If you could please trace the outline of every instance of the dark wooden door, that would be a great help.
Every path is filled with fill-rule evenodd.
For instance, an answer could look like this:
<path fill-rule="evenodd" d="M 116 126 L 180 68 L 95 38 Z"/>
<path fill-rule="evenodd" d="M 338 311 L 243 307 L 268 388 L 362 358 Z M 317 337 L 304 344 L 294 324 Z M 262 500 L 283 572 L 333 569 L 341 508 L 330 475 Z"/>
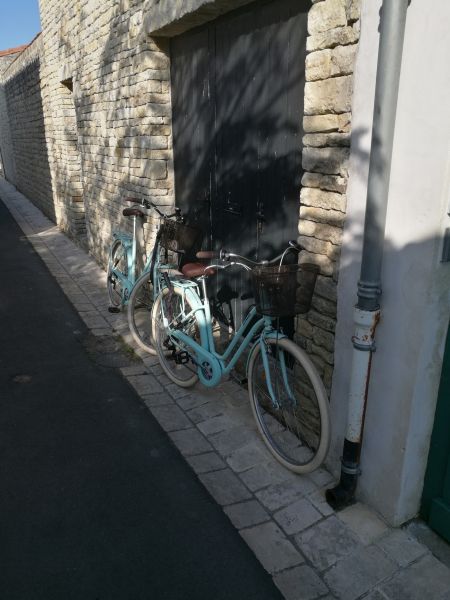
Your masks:
<path fill-rule="evenodd" d="M 450 543 L 450 329 L 449 327 L 444 357 L 433 431 L 431 442 L 422 500 L 422 516 L 428 521 L 430 526 Z"/>
<path fill-rule="evenodd" d="M 281 250 L 288 240 L 298 237 L 299 192 L 302 174 L 301 157 L 307 14 L 310 4 L 309 0 L 277 0 L 270 2 L 258 2 L 173 39 L 171 44 L 173 123 L 176 198 L 178 206 L 189 215 L 190 221 L 199 223 L 205 233 L 204 248 L 224 247 L 257 259 L 269 258 Z M 238 275 L 238 280 L 231 283 L 233 289 L 245 289 L 245 281 Z M 223 279 L 219 279 L 218 287 L 222 286 Z"/>

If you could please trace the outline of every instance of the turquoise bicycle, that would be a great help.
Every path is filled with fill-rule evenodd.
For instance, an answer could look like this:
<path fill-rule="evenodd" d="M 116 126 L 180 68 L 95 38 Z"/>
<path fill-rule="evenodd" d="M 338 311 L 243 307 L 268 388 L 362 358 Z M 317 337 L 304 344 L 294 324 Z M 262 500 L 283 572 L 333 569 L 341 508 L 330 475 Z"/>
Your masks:
<path fill-rule="evenodd" d="M 181 256 L 191 248 L 199 236 L 199 230 L 185 225 L 179 209 L 175 209 L 172 214 L 166 215 L 152 202 L 144 199 L 124 198 L 135 205 L 123 210 L 123 215 L 133 219 L 133 232 L 131 236 L 127 233 L 119 231 L 113 233 L 113 242 L 110 251 L 107 274 L 107 288 L 111 304 L 109 311 L 118 312 L 127 307 L 127 318 L 131 334 L 139 347 L 151 354 L 155 354 L 152 338 L 151 315 L 154 300 L 169 279 L 182 275 L 177 266 Z M 136 277 L 137 263 L 137 234 L 138 220 L 149 216 L 145 211 L 153 211 L 158 215 L 160 222 L 153 249 L 148 258 L 139 277 Z"/>
<path fill-rule="evenodd" d="M 188 263 L 182 270 L 184 277 L 170 282 L 160 293 L 154 303 L 152 321 L 154 343 L 162 368 L 171 380 L 182 387 L 191 387 L 198 380 L 207 387 L 217 386 L 224 376 L 229 375 L 245 351 L 250 349 L 246 369 L 249 397 L 258 429 L 271 453 L 285 466 L 296 473 L 308 473 L 320 466 L 327 455 L 330 439 L 330 423 L 328 399 L 324 386 L 316 369 L 304 350 L 287 337 L 279 327 L 279 317 L 306 312 L 310 306 L 318 269 L 315 265 L 282 264 L 288 251 L 302 251 L 296 242 L 290 242 L 284 253 L 273 260 L 257 263 L 245 257 L 222 250 L 219 255 L 213 252 L 201 252 L 196 255 L 201 259 L 220 259 L 217 264 Z M 225 269 L 238 266 L 252 273 L 256 305 L 250 311 L 222 354 L 216 351 L 209 303 L 206 292 L 206 279 L 220 269 Z"/>

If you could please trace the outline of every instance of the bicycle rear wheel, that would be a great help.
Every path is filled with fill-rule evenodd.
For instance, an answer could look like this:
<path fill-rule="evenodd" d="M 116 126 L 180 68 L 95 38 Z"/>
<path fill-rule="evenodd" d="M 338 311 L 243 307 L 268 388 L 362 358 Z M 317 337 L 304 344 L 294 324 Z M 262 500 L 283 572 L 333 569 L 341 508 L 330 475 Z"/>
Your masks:
<path fill-rule="evenodd" d="M 157 355 L 164 371 L 171 380 L 181 387 L 192 387 L 198 379 L 196 366 L 190 358 L 191 351 L 179 341 L 170 336 L 170 331 L 176 329 L 182 331 L 190 337 L 198 338 L 198 330 L 194 314 L 188 319 L 184 318 L 192 310 L 190 304 L 183 291 L 175 286 L 172 291 L 165 287 L 156 299 L 153 307 L 152 318 L 153 338 Z"/>
<path fill-rule="evenodd" d="M 131 333 L 138 346 L 152 355 L 156 355 L 152 333 L 152 311 L 154 303 L 154 295 L 153 286 L 150 279 L 150 273 L 146 271 L 137 281 L 132 291 L 128 302 L 127 313 L 128 322 Z"/>
<path fill-rule="evenodd" d="M 251 404 L 256 423 L 264 441 L 275 458 L 287 468 L 299 474 L 309 473 L 321 465 L 327 454 L 330 441 L 330 427 L 329 406 L 326 391 L 314 365 L 303 350 L 290 340 L 285 338 L 278 339 L 266 338 L 266 345 L 267 368 L 265 368 L 260 344 L 256 343 L 249 358 L 248 371 L 248 387 Z M 269 385 L 273 386 L 273 398 L 271 394 Z"/>
<path fill-rule="evenodd" d="M 121 240 L 115 240 L 112 246 L 108 264 L 107 275 L 107 287 L 109 299 L 112 306 L 119 307 L 123 304 L 125 290 L 119 278 L 115 275 L 113 271 L 120 271 L 127 279 L 128 275 L 127 251 Z"/>

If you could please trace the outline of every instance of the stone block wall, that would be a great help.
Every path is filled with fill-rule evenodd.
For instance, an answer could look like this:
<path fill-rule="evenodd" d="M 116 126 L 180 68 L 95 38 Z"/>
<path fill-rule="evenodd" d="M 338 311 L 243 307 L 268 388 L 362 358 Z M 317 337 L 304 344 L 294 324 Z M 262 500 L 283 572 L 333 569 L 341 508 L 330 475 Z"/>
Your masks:
<path fill-rule="evenodd" d="M 334 359 L 334 337 L 336 322 L 337 288 L 340 250 L 346 211 L 346 195 L 350 146 L 353 73 L 359 35 L 360 0 L 314 0 L 308 18 L 308 27 L 304 118 L 303 159 L 304 172 L 300 200 L 299 241 L 307 251 L 303 253 L 302 261 L 318 263 L 321 269 L 311 311 L 298 319 L 297 328 L 298 342 L 306 349 L 321 373 L 328 391 L 331 389 Z"/>
<path fill-rule="evenodd" d="M 7 110 L 6 98 L 1 81 L 2 74 L 7 70 L 9 66 L 27 46 L 20 46 L 22 47 L 0 51 L 0 177 L 7 177 L 15 178 L 15 169 L 14 158 L 12 150 L 11 134 Z"/>
<path fill-rule="evenodd" d="M 40 0 L 40 9 L 44 40 L 46 88 L 44 94 L 46 110 L 47 137 L 51 158 L 51 167 L 56 195 L 58 222 L 67 230 L 70 217 L 69 208 L 75 204 L 84 206 L 87 235 L 90 251 L 104 265 L 113 228 L 130 226 L 122 216 L 123 196 L 146 197 L 165 207 L 172 207 L 174 200 L 172 154 L 169 56 L 167 42 L 158 43 L 144 35 L 142 29 L 145 2 L 129 0 L 105 3 L 100 0 L 72 0 L 62 3 L 57 0 Z M 73 83 L 73 111 L 68 107 L 66 90 L 62 82 L 70 78 Z M 77 142 L 78 158 L 68 156 L 67 147 Z"/>
<path fill-rule="evenodd" d="M 11 131 L 10 130 L 5 92 L 0 80 L 0 177 L 5 177 L 15 179 L 15 168 L 14 159 L 12 151 Z"/>
<path fill-rule="evenodd" d="M 1 146 L 4 159 L 6 177 L 23 193 L 32 198 L 43 212 L 54 219 L 51 181 L 45 135 L 43 104 L 41 91 L 42 83 L 42 37 L 38 36 L 16 59 L 9 64 L 0 77 L 0 96 Z"/>
<path fill-rule="evenodd" d="M 100 0 L 39 0 L 43 32 L 39 42 L 41 56 L 32 64 L 39 74 L 45 141 L 41 141 L 40 164 L 48 167 L 51 185 L 42 186 L 36 173 L 28 179 L 29 188 L 21 190 L 35 200 L 37 188 L 46 193 L 47 205 L 41 200 L 41 208 L 71 235 L 85 241 L 98 261 L 105 265 L 113 228 L 132 225 L 122 216 L 123 196 L 146 197 L 170 210 L 175 200 L 173 171 L 169 39 L 153 38 L 147 34 L 159 24 L 154 0 L 119 0 L 111 5 Z M 304 116 L 303 163 L 304 173 L 299 201 L 299 240 L 306 249 L 302 260 L 319 264 L 321 268 L 311 311 L 297 321 L 297 339 L 306 349 L 318 367 L 329 391 L 332 379 L 340 248 L 346 212 L 346 195 L 350 141 L 353 70 L 359 37 L 359 0 L 312 0 L 308 23 Z M 29 166 L 23 155 L 15 153 L 18 175 L 22 178 Z M 246 3 L 241 0 L 227 0 L 229 10 Z M 206 19 L 200 9 L 204 1 L 194 0 L 200 7 L 193 17 Z M 153 228 L 150 222 L 145 229 L 147 243 L 151 239 Z M 17 138 L 15 146 L 22 148 L 25 140 Z M 0 124 L 3 104 L 0 90 Z M 17 120 L 18 130 L 24 130 Z"/>

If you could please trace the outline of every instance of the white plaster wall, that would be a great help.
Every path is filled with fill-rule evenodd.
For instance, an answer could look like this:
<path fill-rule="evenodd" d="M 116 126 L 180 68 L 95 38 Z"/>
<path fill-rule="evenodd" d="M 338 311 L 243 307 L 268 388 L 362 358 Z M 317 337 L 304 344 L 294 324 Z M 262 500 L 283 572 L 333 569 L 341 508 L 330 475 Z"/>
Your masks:
<path fill-rule="evenodd" d="M 398 524 L 414 516 L 419 508 L 450 311 L 450 264 L 440 263 L 443 232 L 450 224 L 447 212 L 450 199 L 450 106 L 447 100 L 450 94 L 450 74 L 448 67 L 450 44 L 447 27 L 450 17 L 450 3 L 446 0 L 434 0 L 432 11 L 425 0 L 412 0 L 408 11 L 394 143 L 382 279 L 382 320 L 376 333 L 377 351 L 374 355 L 364 435 L 359 496 L 381 512 L 391 523 Z M 331 467 L 337 472 L 345 430 L 348 384 L 351 362 L 352 308 L 356 300 L 356 285 L 359 274 L 372 114 L 377 51 L 380 0 L 363 0 L 361 41 L 355 77 L 352 146 L 347 216 L 339 284 L 335 374 L 333 383 L 332 410 L 335 429 L 330 458 Z"/>

